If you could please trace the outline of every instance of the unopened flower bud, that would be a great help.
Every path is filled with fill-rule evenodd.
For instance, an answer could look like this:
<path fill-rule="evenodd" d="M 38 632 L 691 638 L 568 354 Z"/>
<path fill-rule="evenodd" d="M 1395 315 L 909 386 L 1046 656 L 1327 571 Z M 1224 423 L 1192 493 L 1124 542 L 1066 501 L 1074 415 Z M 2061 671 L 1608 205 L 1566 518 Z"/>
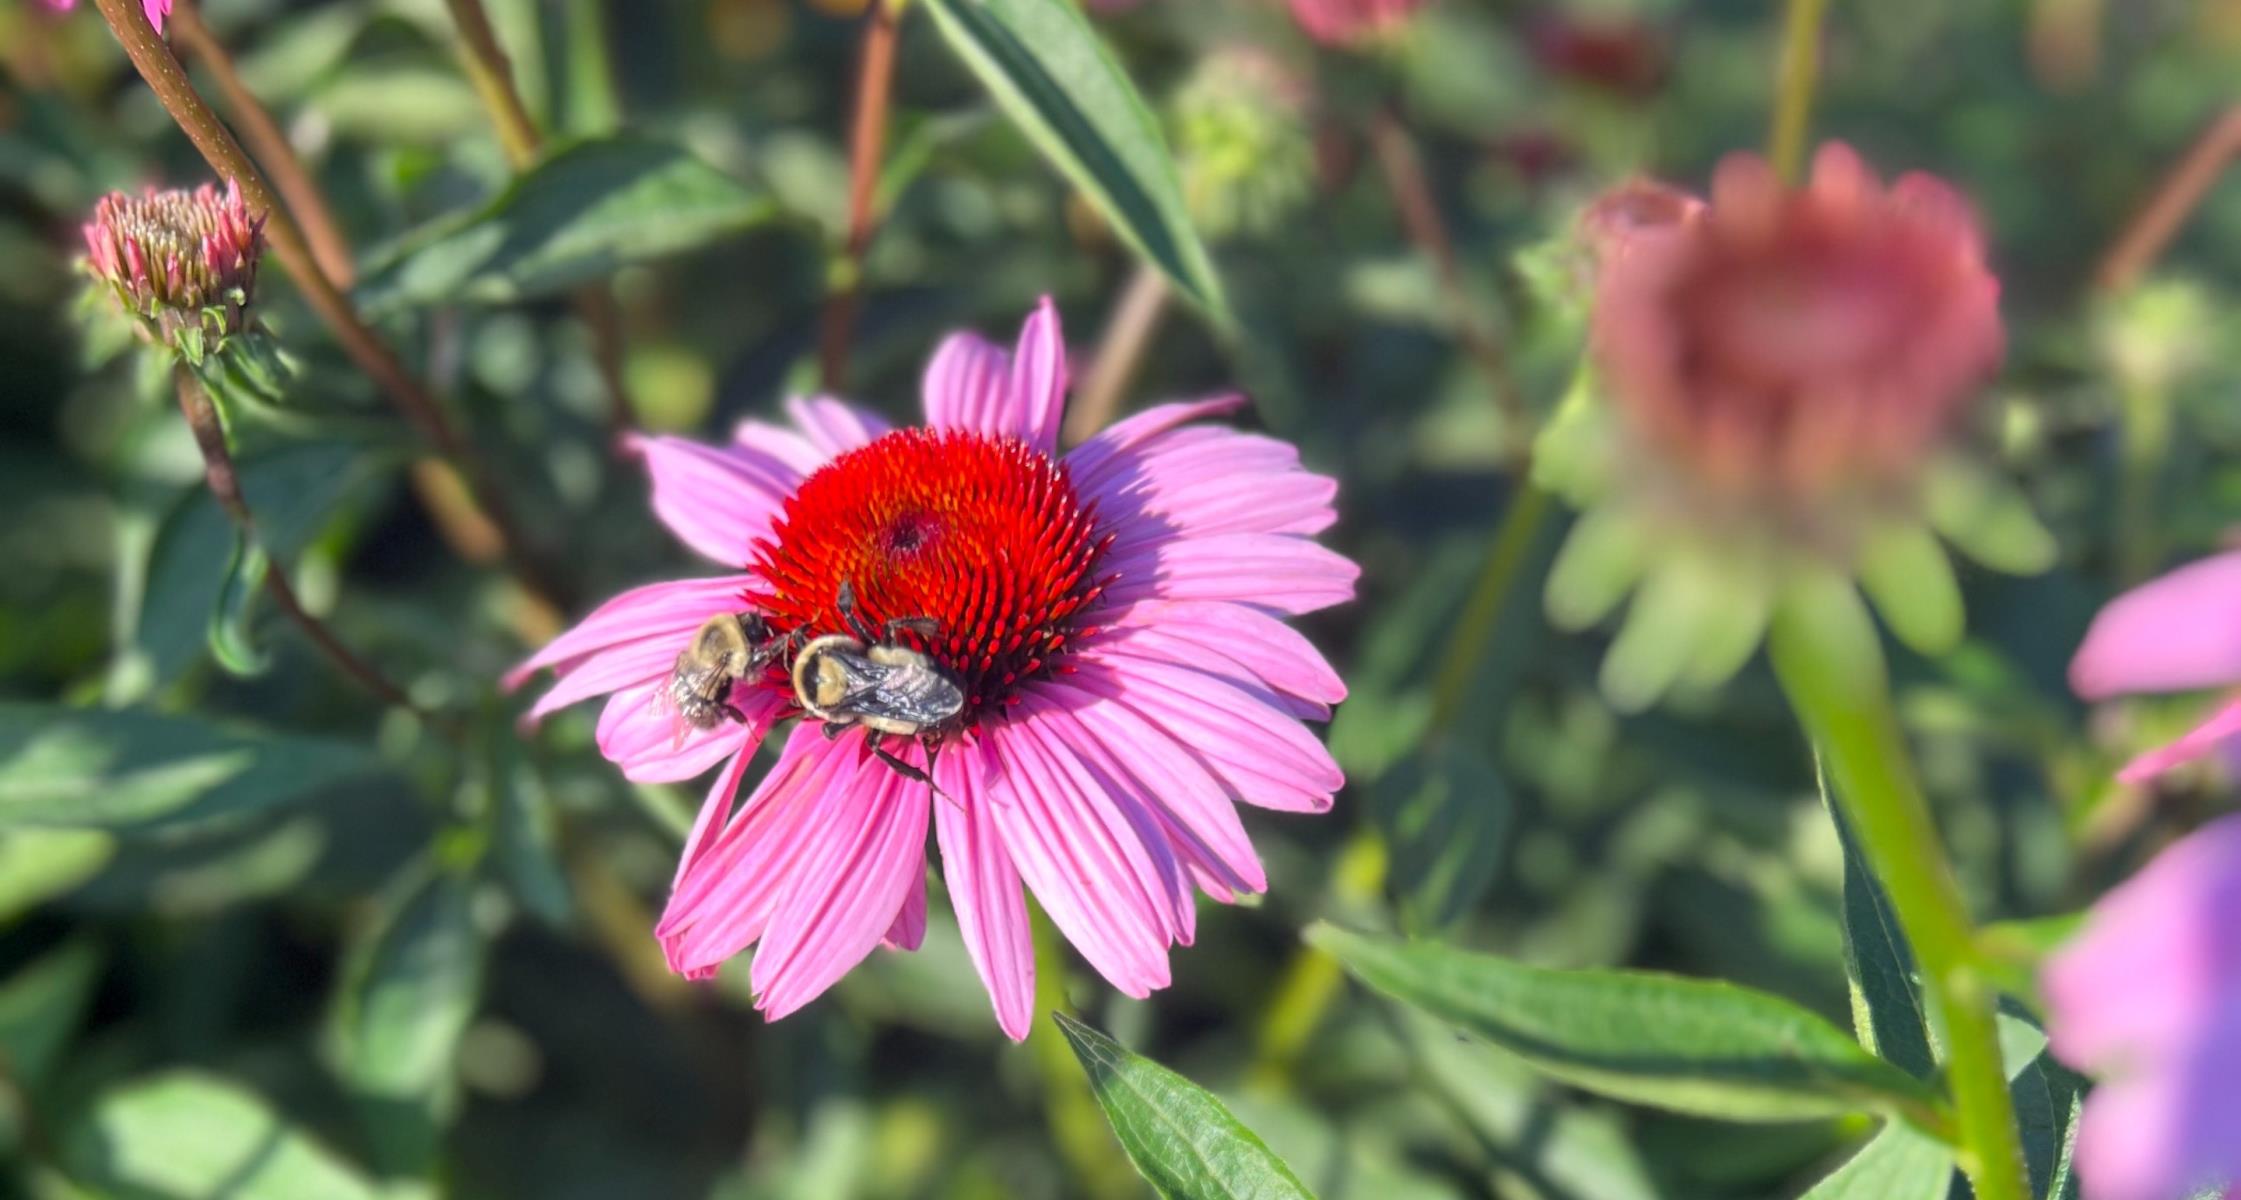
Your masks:
<path fill-rule="evenodd" d="M 1218 51 L 1206 57 L 1175 95 L 1172 106 L 1176 151 L 1193 220 L 1210 236 L 1266 232 L 1306 197 L 1314 178 L 1317 153 L 1305 119 L 1308 95 L 1303 83 L 1272 56 L 1255 47 L 1238 46 Z"/>
<path fill-rule="evenodd" d="M 98 203 L 92 220 L 84 226 L 89 269 L 149 336 L 195 358 L 246 327 L 262 247 L 262 217 L 251 215 L 237 185 L 230 183 L 223 194 L 207 183 L 194 190 L 149 190 L 138 196 L 114 192 Z"/>
<path fill-rule="evenodd" d="M 1416 11 L 1427 4 L 1429 0 L 1288 0 L 1291 13 L 1301 28 L 1317 41 L 1334 46 L 1357 46 L 1390 36 L 1406 24 Z"/>

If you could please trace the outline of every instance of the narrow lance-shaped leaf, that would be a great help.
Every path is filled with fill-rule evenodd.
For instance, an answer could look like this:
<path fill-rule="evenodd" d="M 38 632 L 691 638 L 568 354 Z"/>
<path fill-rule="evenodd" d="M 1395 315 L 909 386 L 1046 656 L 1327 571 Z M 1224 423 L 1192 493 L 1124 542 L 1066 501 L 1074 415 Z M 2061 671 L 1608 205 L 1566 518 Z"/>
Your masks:
<path fill-rule="evenodd" d="M 1225 327 L 1230 321 L 1225 298 L 1207 253 L 1188 217 L 1178 176 L 1153 114 L 1095 33 L 1075 0 L 926 0 L 947 41 L 989 89 L 1009 117 L 1068 179 L 1080 188 L 1136 250 L 1167 276 L 1175 288 Z"/>
<path fill-rule="evenodd" d="M 1930 1087 L 1868 1053 L 1840 1028 L 1786 999 L 1735 985 L 1645 972 L 1546 969 L 1436 945 L 1367 937 L 1320 924 L 1309 931 L 1309 942 L 1337 956 L 1350 972 L 1368 985 L 1507 1050 L 1554 1079 L 1627 1101 L 1728 1120 L 1789 1121 L 1864 1111 L 1883 1111 L 1933 1126 L 1943 1124 Z"/>
<path fill-rule="evenodd" d="M 267 809 L 307 798 L 336 783 L 375 772 L 380 764 L 359 747 L 345 743 L 231 729 L 204 721 L 131 710 L 87 710 L 56 705 L 0 704 L 0 830 L 31 827 L 120 829 L 186 822 Z"/>
<path fill-rule="evenodd" d="M 632 136 L 581 142 L 554 153 L 474 213 L 441 219 L 398 246 L 360 288 L 360 303 L 378 314 L 420 304 L 505 303 L 554 293 L 607 275 L 621 267 L 705 248 L 755 228 L 778 215 L 777 205 L 762 191 L 737 180 L 678 146 Z"/>
<path fill-rule="evenodd" d="M 1856 1031 L 1865 1046 L 1920 1079 L 1933 1079 L 1938 1068 L 1929 1042 L 1927 1014 L 1914 980 L 1914 959 L 1881 884 L 1866 863 L 1849 824 L 1822 779 L 1822 795 L 1843 849 L 1842 915 L 1847 969 L 1854 997 Z"/>
<path fill-rule="evenodd" d="M 1168 1200 L 1304 1200 L 1312 1195 L 1283 1162 L 1215 1097 L 1182 1076 L 1128 1050 L 1100 1032 L 1061 1013 L 1053 1017 L 1088 1075 L 1094 1092 L 1126 1153 L 1153 1188 Z"/>

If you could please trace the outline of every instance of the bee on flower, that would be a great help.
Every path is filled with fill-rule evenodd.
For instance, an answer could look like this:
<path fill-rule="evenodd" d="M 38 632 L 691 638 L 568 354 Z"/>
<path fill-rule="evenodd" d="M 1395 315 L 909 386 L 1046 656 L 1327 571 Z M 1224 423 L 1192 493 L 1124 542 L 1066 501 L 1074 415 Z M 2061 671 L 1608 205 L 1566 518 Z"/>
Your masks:
<path fill-rule="evenodd" d="M 1235 806 L 1319 813 L 1343 783 L 1338 767 L 1303 721 L 1326 719 L 1345 689 L 1322 655 L 1282 619 L 1351 600 L 1358 568 L 1313 539 L 1333 523 L 1334 481 L 1303 470 L 1291 445 L 1204 422 L 1239 409 L 1239 397 L 1153 406 L 1060 455 L 1056 447 L 1069 376 L 1057 312 L 1047 301 L 1030 316 L 1012 353 L 965 333 L 944 342 L 924 373 L 925 425 L 897 429 L 837 399 L 793 401 L 791 429 L 749 420 L 726 445 L 647 435 L 629 439 L 653 479 L 653 511 L 683 542 L 734 573 L 648 585 L 610 600 L 509 675 L 511 686 L 548 667 L 557 677 L 530 715 L 606 695 L 597 744 L 633 780 L 681 780 L 718 768 L 656 931 L 674 971 L 700 979 L 754 945 L 749 983 L 771 1020 L 807 1005 L 880 944 L 914 950 L 925 930 L 928 825 L 967 949 L 1009 1037 L 1026 1036 L 1035 987 L 1024 891 L 1031 889 L 1062 934 L 1121 992 L 1140 997 L 1169 983 L 1168 947 L 1195 938 L 1195 891 L 1227 902 L 1268 882 Z M 686 729 L 658 703 L 712 618 L 741 614 L 741 637 L 720 636 L 722 691 Z M 793 719 L 777 762 L 743 801 L 738 797 L 759 743 Z M 874 707 L 856 675 L 892 684 L 916 707 Z"/>

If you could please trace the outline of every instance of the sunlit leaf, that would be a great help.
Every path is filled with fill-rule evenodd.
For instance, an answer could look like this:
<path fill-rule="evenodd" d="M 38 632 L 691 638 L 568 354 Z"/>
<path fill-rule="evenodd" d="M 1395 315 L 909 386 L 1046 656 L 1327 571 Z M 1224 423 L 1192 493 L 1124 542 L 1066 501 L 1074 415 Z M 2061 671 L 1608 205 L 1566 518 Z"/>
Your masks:
<path fill-rule="evenodd" d="M 282 1118 L 262 1098 L 226 1079 L 184 1070 L 127 1084 L 102 1096 L 66 1137 L 65 1154 L 75 1181 L 99 1194 L 154 1200 L 371 1200 L 377 1192 L 356 1169 Z"/>
<path fill-rule="evenodd" d="M 1425 942 L 1399 942 L 1316 925 L 1308 940 L 1336 956 L 1362 982 L 1518 1056 L 1552 1078 L 1623 1100 L 1728 1120 L 1787 1121 L 1865 1111 L 1924 1116 L 1936 1103 L 1929 1087 L 1868 1053 L 1844 1032 L 1789 1000 L 1728 983 L 1641 972 L 1541 968 Z"/>
<path fill-rule="evenodd" d="M 54 1065 L 84 1017 L 102 962 L 101 950 L 91 941 L 68 942 L 0 978 L 0 1062 L 18 1087 L 36 1089 Z"/>
<path fill-rule="evenodd" d="M 330 785 L 375 772 L 380 764 L 362 749 L 347 743 L 238 730 L 200 720 L 133 710 L 93 710 L 54 705 L 0 703 L 0 829 L 32 827 L 121 829 L 186 822 L 259 811 L 309 798 Z"/>
<path fill-rule="evenodd" d="M 1230 319 L 1222 288 L 1186 210 L 1178 175 L 1155 118 L 1074 0 L 927 0 L 926 6 L 950 44 L 1037 148 L 1109 218 L 1124 238 L 1165 275 L 1177 291 L 1225 325 Z"/>
<path fill-rule="evenodd" d="M 1150 1060 L 1134 1054 L 1096 1030 L 1061 1013 L 1053 1016 L 1088 1076 L 1094 1092 L 1125 1151 L 1154 1189 L 1169 1200 L 1291 1200 L 1312 1195 L 1279 1158 L 1218 1099 L 1183 1077 Z"/>
<path fill-rule="evenodd" d="M 777 205 L 761 190 L 733 178 L 677 145 L 628 136 L 581 142 L 558 151 L 473 213 L 443 219 L 409 237 L 360 288 L 361 303 L 377 313 L 420 304 L 503 303 L 556 293 L 627 266 L 714 246 L 776 217 Z"/>
<path fill-rule="evenodd" d="M 1891 1123 L 1864 1146 L 1854 1156 L 1810 1189 L 1801 1200 L 1947 1200 L 1956 1173 L 1951 1149 L 1904 1124 Z"/>

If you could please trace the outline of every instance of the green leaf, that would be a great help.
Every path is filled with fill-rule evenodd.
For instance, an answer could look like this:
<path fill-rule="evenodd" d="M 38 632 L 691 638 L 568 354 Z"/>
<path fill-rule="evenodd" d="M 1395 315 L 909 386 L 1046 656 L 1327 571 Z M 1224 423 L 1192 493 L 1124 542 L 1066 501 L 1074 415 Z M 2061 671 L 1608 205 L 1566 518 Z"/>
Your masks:
<path fill-rule="evenodd" d="M 329 785 L 377 771 L 380 764 L 361 748 L 347 743 L 238 730 L 196 719 L 134 710 L 96 710 L 27 703 L 0 703 L 0 831 L 30 827 L 123 829 L 184 823 L 265 810 L 308 798 Z"/>
<path fill-rule="evenodd" d="M 1947 1200 L 1954 1179 L 1955 1163 L 1948 1147 L 1905 1125 L 1891 1123 L 1834 1172 L 1817 1183 L 1801 1200 Z"/>
<path fill-rule="evenodd" d="M 2003 1058 L 2009 1074 L 2011 1098 L 2016 1114 L 2033 1195 L 2045 1200 L 2076 1200 L 2078 1187 L 2072 1166 L 2079 1114 L 2089 1082 L 2047 1054 L 2047 1038 L 2043 1030 L 2016 1005 L 2004 998 L 1997 1022 Z"/>
<path fill-rule="evenodd" d="M 557 927 L 566 925 L 574 914 L 570 887 L 560 862 L 558 823 L 549 791 L 536 768 L 509 730 L 497 734 L 504 742 L 496 748 L 497 790 L 492 855 L 497 872 L 520 903 L 540 920 Z"/>
<path fill-rule="evenodd" d="M 498 304 L 551 294 L 612 274 L 618 268 L 713 246 L 766 223 L 778 214 L 778 207 L 763 191 L 733 178 L 677 145 L 635 137 L 617 137 L 576 143 L 552 154 L 475 212 L 444 218 L 406 239 L 361 286 L 359 298 L 365 309 L 378 315 L 417 305 L 471 303 Z"/>
<path fill-rule="evenodd" d="M 117 852 L 113 836 L 97 830 L 47 829 L 19 829 L 0 834 L 0 924 L 7 923 L 34 907 L 75 888 L 96 876 Z"/>
<path fill-rule="evenodd" d="M 1470 910 L 1497 880 L 1507 846 L 1514 805 L 1502 778 L 1476 749 L 1445 740 L 1402 762 L 1379 779 L 1373 794 L 1373 809 L 1385 832 L 1392 859 L 1389 875 L 1396 882 L 1404 912 L 1418 928 L 1434 928 L 1450 924 Z"/>
<path fill-rule="evenodd" d="M 451 872 L 432 872 L 423 864 L 398 878 L 377 923 L 350 953 L 330 1021 L 330 1043 L 336 1072 L 361 1104 L 378 1161 L 387 1169 L 418 1173 L 432 1164 L 441 1133 L 456 1108 L 456 1050 L 479 1001 L 486 945 L 473 917 L 471 881 Z"/>
<path fill-rule="evenodd" d="M 130 1083 L 103 1096 L 65 1138 L 65 1156 L 75 1182 L 102 1195 L 154 1200 L 374 1200 L 376 1192 L 359 1172 L 276 1114 L 260 1097 L 225 1079 L 194 1072 L 177 1072 Z"/>
<path fill-rule="evenodd" d="M 1938 1067 L 1929 1041 L 1927 1012 L 1914 979 L 1916 965 L 1882 885 L 1866 863 L 1849 824 L 1822 779 L 1822 795 L 1843 849 L 1842 913 L 1847 971 L 1854 996 L 1856 1034 L 1868 1048 L 1921 1080 L 1935 1079 Z"/>
<path fill-rule="evenodd" d="M 1130 244 L 1165 275 L 1176 289 L 1225 327 L 1232 322 L 1219 280 L 1186 211 L 1178 175 L 1155 118 L 1073 0 L 927 0 L 927 6 L 948 42 L 1035 146 L 1096 205 Z"/>
<path fill-rule="evenodd" d="M 1554 971 L 1434 944 L 1370 937 L 1319 924 L 1309 930 L 1307 940 L 1337 957 L 1362 982 L 1510 1052 L 1554 1079 L 1623 1100 L 1732 1121 L 1791 1121 L 1871 1110 L 1929 1120 L 1937 1103 L 1930 1087 L 1868 1053 L 1844 1032 L 1789 1000 L 1727 983 L 1617 970 Z"/>
<path fill-rule="evenodd" d="M 1949 652 L 1959 641 L 1966 623 L 1962 595 L 1945 550 L 1927 527 L 1912 521 L 1890 521 L 1871 531 L 1861 547 L 1859 566 L 1860 583 L 1899 640 L 1920 653 L 1933 656 Z"/>
<path fill-rule="evenodd" d="M 235 570 L 236 527 L 199 482 L 184 491 L 157 531 L 149 555 L 145 593 L 132 624 L 133 653 L 144 660 L 110 699 L 128 703 L 173 680 L 207 649 L 217 650 L 211 620 L 229 606 L 229 594 L 245 600 L 258 594 Z M 333 516 L 343 498 L 389 468 L 394 456 L 331 443 L 296 444 L 237 462 L 245 498 L 257 518 L 262 547 L 289 562 Z"/>
<path fill-rule="evenodd" d="M 1079 1060 L 1124 1150 L 1158 1194 L 1171 1200 L 1282 1200 L 1312 1196 L 1286 1165 L 1218 1099 L 1180 1075 L 1129 1051 L 1098 1031 L 1059 1012 L 1053 1017 Z"/>
<path fill-rule="evenodd" d="M 229 556 L 219 595 L 210 615 L 206 638 L 214 658 L 230 673 L 239 676 L 256 676 L 268 668 L 271 659 L 254 645 L 249 629 L 255 603 L 271 565 L 263 549 L 247 531 L 236 527 L 233 549 Z"/>
<path fill-rule="evenodd" d="M 82 1021 L 102 965 L 100 947 L 88 940 L 71 941 L 20 968 L 0 983 L 0 1072 L 26 1091 L 38 1088 Z"/>

